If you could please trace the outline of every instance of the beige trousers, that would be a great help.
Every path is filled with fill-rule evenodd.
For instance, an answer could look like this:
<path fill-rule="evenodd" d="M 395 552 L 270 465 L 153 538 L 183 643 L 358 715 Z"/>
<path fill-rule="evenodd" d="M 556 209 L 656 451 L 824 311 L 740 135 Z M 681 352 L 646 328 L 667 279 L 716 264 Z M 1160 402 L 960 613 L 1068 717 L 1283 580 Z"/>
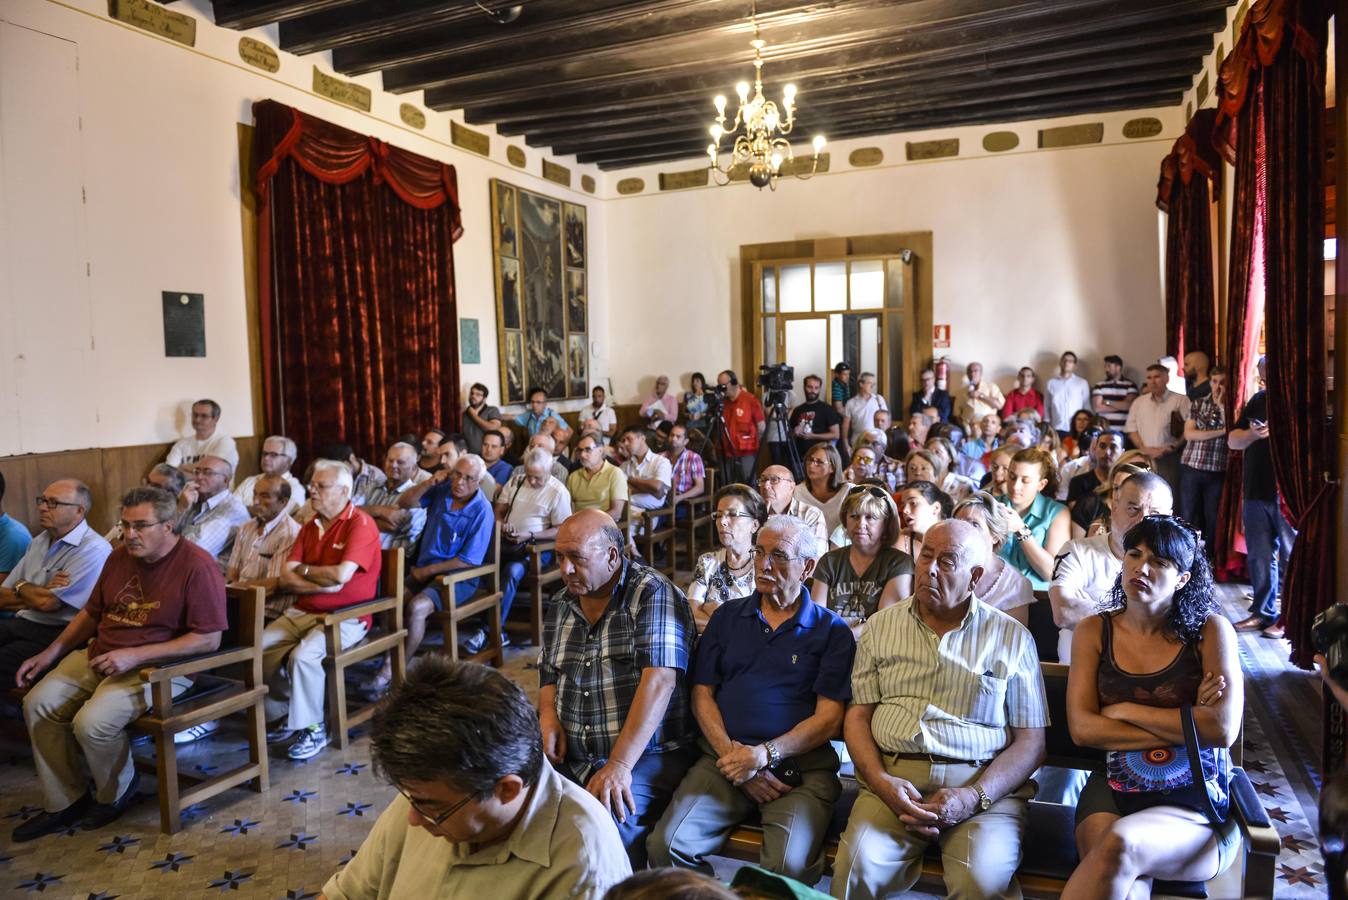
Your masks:
<path fill-rule="evenodd" d="M 84 758 L 94 782 L 96 801 L 111 804 L 129 788 L 134 772 L 126 727 L 150 708 L 150 687 L 139 679 L 139 668 L 107 678 L 90 669 L 86 648 L 70 652 L 24 697 L 23 706 L 46 810 L 55 812 L 65 809 L 85 794 L 87 781 L 77 750 L 83 750 Z M 190 679 L 175 679 L 171 690 L 175 696 L 191 685 Z"/>
<path fill-rule="evenodd" d="M 270 688 L 265 702 L 267 721 L 272 722 L 287 716 L 287 727 L 291 730 L 300 730 L 325 721 L 326 674 L 322 663 L 327 653 L 325 633 L 318 617 L 292 607 L 282 616 L 267 624 L 262 633 L 263 655 L 263 673 Z M 343 622 L 338 626 L 342 650 L 364 639 L 369 627 L 357 618 Z"/>
<path fill-rule="evenodd" d="M 947 897 L 962 900 L 1018 900 L 1022 895 L 1014 874 L 1022 859 L 1021 844 L 1029 800 L 1037 787 L 1029 780 L 1014 793 L 997 801 L 989 810 L 978 813 L 934 838 L 940 843 Z M 863 784 L 839 845 L 832 882 L 832 896 L 852 900 L 890 897 L 911 889 L 920 875 L 922 858 L 931 839 L 910 832 L 893 811 Z M 925 797 L 943 787 L 972 786 L 985 767 L 884 758 L 888 773 L 908 781 Z"/>

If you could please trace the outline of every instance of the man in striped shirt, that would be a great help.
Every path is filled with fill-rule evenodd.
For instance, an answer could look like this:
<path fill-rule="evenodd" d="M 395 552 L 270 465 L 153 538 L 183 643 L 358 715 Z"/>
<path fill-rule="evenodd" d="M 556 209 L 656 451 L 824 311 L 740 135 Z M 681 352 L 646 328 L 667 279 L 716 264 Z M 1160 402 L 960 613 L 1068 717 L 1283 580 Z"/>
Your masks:
<path fill-rule="evenodd" d="M 1103 360 L 1106 375 L 1105 379 L 1096 383 L 1091 390 L 1092 407 L 1095 412 L 1105 418 L 1115 429 L 1122 430 L 1127 421 L 1130 407 L 1140 394 L 1137 384 L 1123 375 L 1123 360 L 1118 355 L 1107 355 Z"/>
<path fill-rule="evenodd" d="M 860 640 L 853 669 L 853 703 L 845 716 L 844 735 L 862 787 L 841 841 L 831 886 L 837 898 L 876 898 L 897 895 L 912 888 L 919 876 L 924 852 L 932 840 L 940 843 L 948 895 L 970 898 L 1020 897 L 1016 878 L 1028 801 L 1036 790 L 1030 776 L 1045 758 L 1046 699 L 1033 639 L 1022 625 L 974 597 L 972 587 L 982 576 L 991 552 L 986 540 L 971 524 L 949 519 L 928 530 L 917 561 L 914 596 L 872 616 Z"/>
<path fill-rule="evenodd" d="M 287 512 L 292 498 L 289 482 L 280 475 L 264 474 L 251 485 L 252 501 L 248 509 L 252 517 L 239 528 L 225 568 L 226 584 L 263 588 L 266 594 L 265 618 L 270 621 L 284 614 L 294 601 L 294 595 L 278 589 L 285 565 L 301 527 Z"/>

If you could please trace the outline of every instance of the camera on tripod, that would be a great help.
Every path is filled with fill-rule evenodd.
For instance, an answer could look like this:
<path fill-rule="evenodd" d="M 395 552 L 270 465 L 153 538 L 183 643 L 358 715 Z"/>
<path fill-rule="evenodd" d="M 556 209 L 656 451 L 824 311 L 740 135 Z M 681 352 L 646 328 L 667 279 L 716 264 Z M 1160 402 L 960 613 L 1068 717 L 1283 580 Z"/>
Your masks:
<path fill-rule="evenodd" d="M 1327 671 L 1330 678 L 1343 687 L 1348 688 L 1348 605 L 1341 603 L 1335 603 L 1318 614 L 1314 621 L 1312 629 L 1312 641 L 1317 651 L 1325 657 Z"/>
<path fill-rule="evenodd" d="M 766 406 L 785 406 L 787 397 L 787 393 L 793 389 L 794 383 L 794 369 L 784 363 L 759 366 L 758 386 L 764 391 Z"/>

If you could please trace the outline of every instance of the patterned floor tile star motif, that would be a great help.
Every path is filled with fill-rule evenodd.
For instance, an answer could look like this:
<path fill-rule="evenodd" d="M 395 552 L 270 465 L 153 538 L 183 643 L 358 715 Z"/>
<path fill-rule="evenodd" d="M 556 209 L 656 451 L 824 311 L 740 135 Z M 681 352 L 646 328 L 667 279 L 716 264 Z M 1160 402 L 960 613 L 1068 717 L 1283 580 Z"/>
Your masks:
<path fill-rule="evenodd" d="M 116 900 L 121 895 L 112 894 L 107 891 L 100 891 L 96 893 L 90 892 L 85 900 Z"/>
<path fill-rule="evenodd" d="M 227 833 L 237 835 L 247 835 L 250 829 L 254 828 L 261 823 L 257 820 L 247 819 L 234 819 L 233 824 L 220 829 L 220 833 Z"/>
<path fill-rule="evenodd" d="M 24 805 L 17 809 L 6 814 L 3 818 L 10 819 L 18 818 L 25 821 L 43 811 L 41 807 Z"/>
<path fill-rule="evenodd" d="M 284 802 L 291 802 L 306 803 L 311 798 L 317 795 L 316 791 L 296 789 L 286 796 L 282 798 Z"/>
<path fill-rule="evenodd" d="M 306 891 L 303 886 L 296 888 L 287 890 L 286 894 L 283 900 L 314 900 L 318 895 L 318 891 L 310 892 Z"/>
<path fill-rule="evenodd" d="M 103 852 L 123 854 L 127 848 L 139 843 L 139 839 L 125 836 L 118 835 L 113 837 L 110 841 L 99 846 L 97 850 Z"/>
<path fill-rule="evenodd" d="M 1269 783 L 1254 781 L 1252 779 L 1251 783 L 1257 793 L 1270 797 L 1275 797 L 1278 792 L 1277 787 Z"/>
<path fill-rule="evenodd" d="M 203 804 L 197 803 L 184 808 L 181 813 L 181 816 L 184 821 L 188 821 L 197 817 L 206 812 L 206 808 Z M 158 800 L 155 795 L 142 795 L 142 796 Z"/>
<path fill-rule="evenodd" d="M 1252 772 L 1260 774 L 1268 774 L 1268 769 L 1265 763 L 1259 760 L 1248 760 L 1241 765 L 1248 773 Z"/>
<path fill-rule="evenodd" d="M 292 849 L 307 850 L 309 844 L 318 841 L 318 836 L 301 832 L 290 834 L 289 840 L 276 845 L 277 849 Z"/>
<path fill-rule="evenodd" d="M 347 817 L 356 816 L 363 817 L 364 811 L 372 807 L 372 803 L 360 802 L 347 802 L 344 809 L 338 811 L 338 815 Z"/>
<path fill-rule="evenodd" d="M 366 768 L 366 763 L 347 763 L 336 770 L 335 774 L 354 776 L 358 775 L 362 769 Z"/>
<path fill-rule="evenodd" d="M 8 855 L 0 854 L 0 865 L 2 865 L 11 861 L 12 861 L 13 857 Z"/>
<path fill-rule="evenodd" d="M 245 872 L 225 871 L 220 879 L 213 880 L 209 882 L 209 887 L 219 889 L 222 893 L 227 890 L 231 890 L 238 891 L 240 886 L 252 878 L 253 872 Z"/>
<path fill-rule="evenodd" d="M 1318 885 L 1317 877 L 1319 873 L 1304 866 L 1294 869 L 1286 864 L 1279 864 L 1279 877 L 1286 880 L 1289 885 L 1303 884 L 1314 887 Z"/>
<path fill-rule="evenodd" d="M 33 878 L 19 883 L 18 888 L 32 892 L 45 892 L 47 887 L 59 883 L 65 876 L 39 872 L 34 874 Z"/>
<path fill-rule="evenodd" d="M 1317 843 L 1311 839 L 1288 834 L 1281 837 L 1281 846 L 1285 849 L 1295 853 L 1318 847 Z"/>
<path fill-rule="evenodd" d="M 1274 807 L 1270 808 L 1266 807 L 1266 811 L 1269 817 L 1282 823 L 1287 823 L 1290 815 L 1280 807 Z"/>
<path fill-rule="evenodd" d="M 162 872 L 178 872 L 182 866 L 189 864 L 194 857 L 193 855 L 174 852 L 168 854 L 164 859 L 156 861 L 151 864 L 150 868 L 159 870 Z"/>

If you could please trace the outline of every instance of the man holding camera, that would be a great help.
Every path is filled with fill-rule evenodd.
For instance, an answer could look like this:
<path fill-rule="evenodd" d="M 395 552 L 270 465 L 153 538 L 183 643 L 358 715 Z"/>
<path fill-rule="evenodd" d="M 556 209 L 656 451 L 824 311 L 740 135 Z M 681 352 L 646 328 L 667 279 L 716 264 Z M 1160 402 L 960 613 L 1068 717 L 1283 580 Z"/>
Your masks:
<path fill-rule="evenodd" d="M 822 379 L 814 374 L 805 376 L 803 383 L 805 401 L 792 411 L 789 419 L 790 431 L 796 443 L 798 457 L 803 460 L 810 448 L 817 442 L 835 442 L 840 438 L 841 417 L 830 404 L 820 399 Z M 796 473 L 797 479 L 801 479 L 801 473 Z"/>
<path fill-rule="evenodd" d="M 699 642 L 691 672 L 693 710 L 703 736 L 698 742 L 703 754 L 685 776 L 647 842 L 650 865 L 694 868 L 713 874 L 706 857 L 718 852 L 728 832 L 756 811 L 762 819 L 761 866 L 812 885 L 821 877 L 824 864 L 822 843 L 841 789 L 837 776 L 840 761 L 828 741 L 840 726 L 851 693 L 849 679 L 855 645 L 849 628 L 838 615 L 812 600 L 805 586 L 822 548 L 810 527 L 792 516 L 775 516 L 759 530 L 754 551 L 756 592 L 718 608 Z"/>
<path fill-rule="evenodd" d="M 762 437 L 767 426 L 762 406 L 757 397 L 740 385 L 737 375 L 733 370 L 724 370 L 717 375 L 717 393 L 723 396 L 722 415 L 726 426 L 718 447 L 723 456 L 723 467 L 727 483 L 751 484 Z"/>

